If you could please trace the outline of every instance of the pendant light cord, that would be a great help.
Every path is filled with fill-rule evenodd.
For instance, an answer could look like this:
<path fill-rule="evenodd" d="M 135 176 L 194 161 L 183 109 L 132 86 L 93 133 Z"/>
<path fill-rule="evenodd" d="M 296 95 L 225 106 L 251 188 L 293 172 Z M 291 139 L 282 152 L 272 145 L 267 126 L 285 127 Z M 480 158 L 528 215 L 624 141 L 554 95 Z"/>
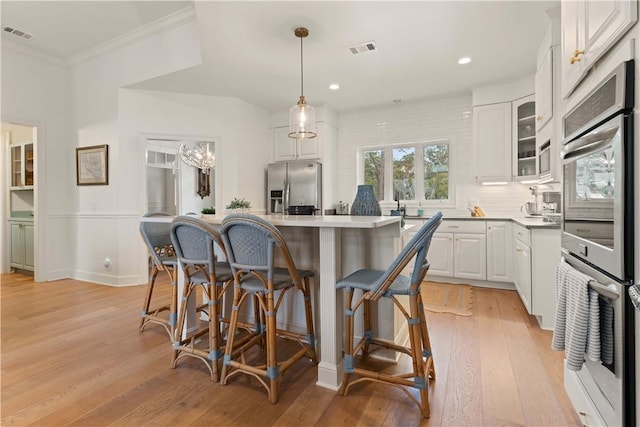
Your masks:
<path fill-rule="evenodd" d="M 303 84 L 303 37 L 300 37 L 301 45 L 301 56 L 300 54 L 301 62 L 301 96 L 304 96 L 303 89 L 304 85 Z"/>

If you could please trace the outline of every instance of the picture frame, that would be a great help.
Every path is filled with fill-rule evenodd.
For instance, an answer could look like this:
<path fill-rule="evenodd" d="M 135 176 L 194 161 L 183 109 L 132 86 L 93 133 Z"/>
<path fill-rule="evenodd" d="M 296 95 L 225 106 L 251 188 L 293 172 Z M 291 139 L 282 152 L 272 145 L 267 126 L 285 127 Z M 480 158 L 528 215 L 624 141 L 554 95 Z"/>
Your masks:
<path fill-rule="evenodd" d="M 93 185 L 108 185 L 108 144 L 85 147 L 76 147 L 76 174 L 78 186 Z"/>

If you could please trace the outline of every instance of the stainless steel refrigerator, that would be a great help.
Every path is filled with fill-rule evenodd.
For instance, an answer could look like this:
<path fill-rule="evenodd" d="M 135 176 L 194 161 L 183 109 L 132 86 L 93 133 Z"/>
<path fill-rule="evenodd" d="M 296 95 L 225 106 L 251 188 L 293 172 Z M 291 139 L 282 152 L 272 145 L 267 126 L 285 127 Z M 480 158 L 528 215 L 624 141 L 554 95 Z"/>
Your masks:
<path fill-rule="evenodd" d="M 303 215 L 314 215 L 322 212 L 322 164 L 316 161 L 293 161 L 269 164 L 267 170 L 267 214 L 280 214 L 285 213 Z"/>

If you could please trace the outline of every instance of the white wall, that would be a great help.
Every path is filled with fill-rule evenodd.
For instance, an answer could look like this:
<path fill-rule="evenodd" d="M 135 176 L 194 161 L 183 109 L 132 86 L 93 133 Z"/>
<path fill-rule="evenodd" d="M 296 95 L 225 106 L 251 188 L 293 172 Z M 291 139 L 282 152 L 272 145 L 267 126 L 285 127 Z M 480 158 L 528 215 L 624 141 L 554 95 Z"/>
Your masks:
<path fill-rule="evenodd" d="M 526 185 L 514 183 L 504 186 L 489 187 L 475 184 L 475 166 L 472 154 L 472 95 L 456 95 L 415 103 L 401 103 L 388 106 L 341 113 L 339 119 L 337 162 L 338 187 L 335 200 L 328 202 L 336 204 L 339 200 L 351 203 L 355 197 L 357 185 L 357 152 L 360 147 L 447 138 L 451 141 L 451 173 L 456 184 L 454 191 L 456 207 L 424 208 L 426 214 L 439 210 L 451 214 L 470 215 L 466 208 L 468 199 L 473 198 L 478 200 L 487 215 L 518 215 L 521 205 L 532 198 Z M 408 213 L 415 214 L 417 207 L 407 203 Z"/>
<path fill-rule="evenodd" d="M 87 58 L 73 65 L 71 82 L 74 108 L 72 145 L 81 147 L 102 144 L 109 144 L 109 186 L 70 186 L 72 212 L 70 242 L 75 251 L 72 277 L 83 280 L 118 285 L 145 282 L 140 277 L 136 261 L 139 257 L 138 248 L 139 236 L 137 226 L 140 213 L 140 192 L 137 186 L 144 185 L 140 178 L 137 145 L 121 139 L 119 105 L 119 88 L 147 79 L 200 64 L 201 60 L 195 20 L 192 20 L 99 56 Z M 75 172 L 73 168 L 68 168 L 66 182 L 75 182 Z M 112 260 L 111 265 L 107 267 L 103 263 L 108 256 Z"/>
<path fill-rule="evenodd" d="M 268 111 L 234 98 L 215 97 L 122 89 L 120 93 L 119 116 L 121 150 L 127 153 L 128 172 L 126 178 L 129 188 L 125 197 L 130 208 L 140 215 L 144 212 L 144 172 L 138 165 L 143 163 L 140 136 L 144 134 L 154 134 L 190 137 L 207 137 L 216 140 L 216 206 L 220 211 L 235 197 L 244 198 L 251 201 L 253 209 L 263 212 L 265 200 L 265 167 L 269 160 L 271 152 Z M 118 252 L 119 267 L 127 276 L 137 274 L 144 280 L 144 256 L 145 252 L 138 234 L 138 217 L 133 221 L 127 222 L 127 226 L 121 229 L 121 240 L 129 243 Z M 110 254 L 93 253 L 98 260 Z M 132 263 L 136 259 L 143 262 Z M 135 247 L 140 248 L 136 255 Z"/>
<path fill-rule="evenodd" d="M 34 202 L 36 210 L 35 226 L 36 239 L 35 244 L 36 280 L 51 280 L 62 277 L 68 277 L 73 263 L 69 234 L 69 217 L 72 211 L 70 189 L 76 182 L 70 171 L 75 169 L 74 148 L 70 124 L 72 113 L 69 68 L 42 56 L 27 52 L 15 45 L 3 41 L 2 46 L 1 77 L 2 96 L 1 107 L 3 120 L 38 127 L 38 139 L 36 147 L 36 189 Z M 1 215 L 3 226 L 6 222 L 6 213 L 4 209 Z M 3 235 L 0 241 L 7 242 Z"/>

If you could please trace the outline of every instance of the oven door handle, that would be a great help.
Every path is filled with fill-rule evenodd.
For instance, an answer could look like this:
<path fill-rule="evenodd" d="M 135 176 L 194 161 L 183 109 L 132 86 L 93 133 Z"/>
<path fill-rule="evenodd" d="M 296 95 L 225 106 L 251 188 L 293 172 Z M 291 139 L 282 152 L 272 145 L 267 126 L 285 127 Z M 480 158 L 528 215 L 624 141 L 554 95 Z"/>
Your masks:
<path fill-rule="evenodd" d="M 590 154 L 602 150 L 607 147 L 620 128 L 618 124 L 605 129 L 599 129 L 583 136 L 571 142 L 567 143 L 561 153 L 562 158 L 566 160 Z"/>
<path fill-rule="evenodd" d="M 616 301 L 620 296 L 614 284 L 607 285 L 603 285 L 596 281 L 593 280 L 589 282 L 589 287 L 593 289 L 601 295 L 608 299 L 612 301 Z"/>
<path fill-rule="evenodd" d="M 617 288 L 614 284 L 604 285 L 595 280 L 596 279 L 590 278 L 592 279 L 589 283 L 589 287 L 593 289 L 601 295 L 611 301 L 615 301 L 619 299 L 620 295 Z M 572 267 L 570 263 L 568 263 L 565 257 L 561 255 L 561 262 L 565 263 Z"/>

